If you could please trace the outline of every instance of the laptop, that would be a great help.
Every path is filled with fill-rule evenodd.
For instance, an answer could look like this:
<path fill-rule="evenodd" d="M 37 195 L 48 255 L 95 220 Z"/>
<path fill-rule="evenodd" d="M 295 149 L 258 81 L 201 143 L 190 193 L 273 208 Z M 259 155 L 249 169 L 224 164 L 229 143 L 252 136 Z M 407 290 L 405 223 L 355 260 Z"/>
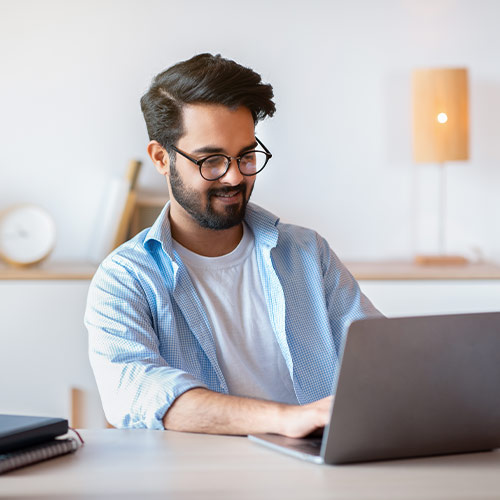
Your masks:
<path fill-rule="evenodd" d="M 68 421 L 60 418 L 55 418 L 32 416 L 16 415 L 0 414 L 0 453 L 6 453 L 49 441 L 68 432 Z"/>
<path fill-rule="evenodd" d="M 251 440 L 297 457 L 317 463 L 338 464 L 491 450 L 500 447 L 500 312 L 399 318 L 372 318 L 353 322 L 348 331 L 338 380 L 333 389 L 334 398 L 329 424 L 325 427 L 322 437 L 297 439 L 271 434 L 249 435 Z"/>

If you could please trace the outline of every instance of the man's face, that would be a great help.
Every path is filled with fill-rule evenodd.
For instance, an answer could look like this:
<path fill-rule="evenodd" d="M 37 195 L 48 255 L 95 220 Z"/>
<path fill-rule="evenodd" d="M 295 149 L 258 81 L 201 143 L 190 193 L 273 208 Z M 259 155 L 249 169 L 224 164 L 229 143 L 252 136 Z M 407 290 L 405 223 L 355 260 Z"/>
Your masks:
<path fill-rule="evenodd" d="M 178 206 L 171 208 L 186 211 L 201 227 L 218 230 L 231 228 L 241 223 L 245 214 L 245 210 L 253 188 L 255 177 L 247 177 L 240 174 L 235 160 L 232 161 L 229 169 L 224 176 L 215 181 L 207 181 L 200 176 L 199 167 L 181 155 L 175 154 L 175 161 L 170 166 L 170 180 L 171 196 Z M 220 153 L 235 157 L 256 147 L 253 117 L 247 108 L 241 107 L 234 110 L 221 105 L 199 104 L 186 105 L 183 111 L 183 125 L 185 132 L 176 146 L 185 153 L 198 160 L 215 153 Z"/>

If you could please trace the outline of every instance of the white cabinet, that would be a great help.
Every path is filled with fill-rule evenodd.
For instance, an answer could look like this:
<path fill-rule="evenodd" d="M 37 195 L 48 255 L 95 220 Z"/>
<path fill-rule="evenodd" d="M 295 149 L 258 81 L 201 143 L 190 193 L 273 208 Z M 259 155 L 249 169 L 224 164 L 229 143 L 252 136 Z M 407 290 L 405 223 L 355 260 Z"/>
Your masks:
<path fill-rule="evenodd" d="M 382 262 L 368 263 L 347 263 L 346 265 L 358 280 L 363 291 L 380 311 L 389 317 L 402 316 L 500 311 L 500 267 L 494 264 L 471 264 L 463 266 L 424 266 L 401 262 Z"/>
<path fill-rule="evenodd" d="M 380 311 L 388 317 L 480 312 L 495 311 L 500 311 L 500 279 L 498 280 L 388 280 L 359 280 L 361 289 Z"/>
<path fill-rule="evenodd" d="M 95 266 L 50 266 L 19 271 L 0 267 L 0 413 L 18 413 L 71 417 L 71 387 L 81 389 L 81 410 L 76 415 L 80 427 L 102 427 L 106 425 L 98 393 L 88 359 L 87 333 L 83 321 L 87 292 Z M 452 269 L 424 269 L 411 266 L 402 267 L 396 264 L 367 263 L 347 263 L 348 267 L 360 283 L 362 290 L 386 316 L 396 316 L 488 311 L 500 311 L 500 268 L 493 266 Z"/>
<path fill-rule="evenodd" d="M 71 418 L 71 387 L 82 390 L 82 411 L 79 416 L 79 426 L 103 428 L 106 424 L 97 390 L 88 360 L 87 334 L 83 322 L 83 317 L 91 273 L 43 273 L 37 275 L 27 269 L 24 275 L 30 279 L 18 279 L 22 272 L 13 275 L 10 270 L 4 270 L 3 279 L 0 279 L 0 413 L 17 413 Z M 66 279 L 75 275 L 80 279 Z M 43 276 L 50 276 L 50 279 L 39 279 Z"/>

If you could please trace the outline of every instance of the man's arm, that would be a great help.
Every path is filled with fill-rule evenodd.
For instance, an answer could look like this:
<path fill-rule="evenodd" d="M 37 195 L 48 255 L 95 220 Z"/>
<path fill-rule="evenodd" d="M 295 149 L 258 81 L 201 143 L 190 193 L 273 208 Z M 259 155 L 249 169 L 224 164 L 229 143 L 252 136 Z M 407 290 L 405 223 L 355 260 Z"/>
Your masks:
<path fill-rule="evenodd" d="M 341 358 L 349 326 L 353 321 L 370 317 L 383 316 L 363 293 L 358 283 L 338 257 L 329 246 L 325 239 L 317 235 L 323 270 L 323 280 L 327 309 L 337 355 Z"/>
<path fill-rule="evenodd" d="M 163 418 L 163 423 L 166 429 L 180 431 L 216 434 L 223 434 L 244 435 L 256 433 L 276 433 L 291 437 L 303 437 L 317 429 L 325 426 L 329 419 L 332 397 L 328 397 L 315 402 L 301 406 L 285 404 L 221 394 L 202 388 L 194 388 L 184 393 L 176 399 Z"/>

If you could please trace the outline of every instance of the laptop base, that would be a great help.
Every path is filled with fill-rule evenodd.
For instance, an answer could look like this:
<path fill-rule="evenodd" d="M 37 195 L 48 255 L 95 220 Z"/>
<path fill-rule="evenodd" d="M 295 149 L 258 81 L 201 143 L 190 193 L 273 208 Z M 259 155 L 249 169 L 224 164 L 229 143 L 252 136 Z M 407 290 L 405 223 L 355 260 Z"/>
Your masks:
<path fill-rule="evenodd" d="M 248 435 L 250 440 L 275 450 L 297 458 L 319 464 L 323 464 L 324 461 L 321 455 L 322 438 L 291 438 L 275 434 L 263 434 Z"/>

